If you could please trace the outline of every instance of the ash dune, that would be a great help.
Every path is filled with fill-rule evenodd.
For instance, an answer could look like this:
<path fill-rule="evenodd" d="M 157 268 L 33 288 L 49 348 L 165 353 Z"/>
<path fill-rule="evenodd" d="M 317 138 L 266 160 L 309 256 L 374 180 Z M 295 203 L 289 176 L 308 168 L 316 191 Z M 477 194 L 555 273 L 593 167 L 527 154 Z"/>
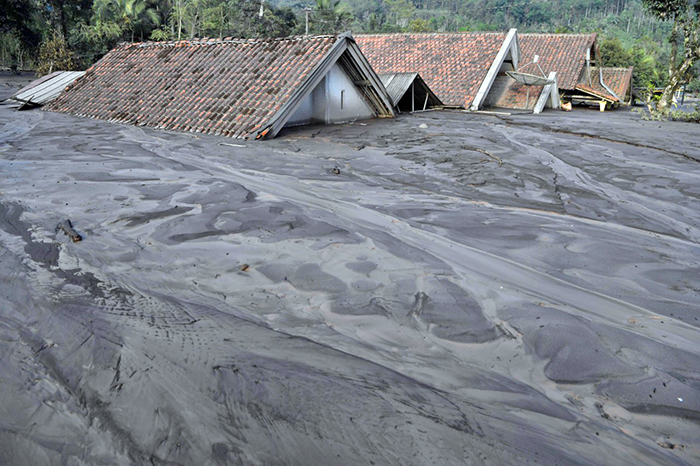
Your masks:
<path fill-rule="evenodd" d="M 37 111 L 16 112 L 3 104 L 0 108 L 0 278 L 0 462 L 4 464 L 305 464 L 694 464 L 700 460 L 700 312 L 699 178 L 695 126 L 649 127 L 623 111 L 607 115 L 616 134 L 602 130 L 597 112 L 575 111 L 568 122 L 559 113 L 505 118 L 437 112 L 358 125 L 296 129 L 273 141 L 229 146 L 229 139 L 147 130 Z M 68 217 L 84 239 L 74 244 L 54 227 Z M 644 147 L 679 139 L 668 152 Z"/>

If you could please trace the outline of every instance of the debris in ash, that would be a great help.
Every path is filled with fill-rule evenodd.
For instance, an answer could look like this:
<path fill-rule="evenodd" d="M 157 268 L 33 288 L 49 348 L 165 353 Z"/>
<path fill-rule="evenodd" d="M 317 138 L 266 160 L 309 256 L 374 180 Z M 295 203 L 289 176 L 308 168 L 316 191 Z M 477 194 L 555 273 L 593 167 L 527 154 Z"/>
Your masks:
<path fill-rule="evenodd" d="M 58 223 L 54 232 L 58 233 L 60 229 L 74 242 L 79 242 L 83 239 L 81 235 L 74 230 L 72 223 L 69 219 L 65 219 Z"/>

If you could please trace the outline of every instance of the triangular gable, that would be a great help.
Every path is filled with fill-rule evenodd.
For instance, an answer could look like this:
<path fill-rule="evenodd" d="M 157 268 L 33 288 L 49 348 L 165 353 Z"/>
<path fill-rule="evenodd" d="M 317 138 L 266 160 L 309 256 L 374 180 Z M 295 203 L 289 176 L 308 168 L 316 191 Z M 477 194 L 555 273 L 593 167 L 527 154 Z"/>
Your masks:
<path fill-rule="evenodd" d="M 401 111 L 410 111 L 423 110 L 444 105 L 440 100 L 433 92 L 418 73 L 391 73 L 379 75 L 385 87 L 394 107 Z M 409 109 L 399 108 L 400 104 L 409 100 L 411 104 Z M 421 98 L 416 101 L 416 94 Z"/>
<path fill-rule="evenodd" d="M 196 40 L 172 42 L 127 44 L 114 49 L 87 71 L 86 75 L 49 106 L 50 110 L 82 116 L 163 129 L 198 132 L 245 138 L 273 137 L 282 127 L 300 98 L 309 93 L 328 69 L 342 57 L 361 70 L 367 82 L 365 94 L 378 115 L 393 116 L 390 103 L 378 78 L 363 58 L 349 35 L 336 36 L 319 36 L 256 40 Z"/>
<path fill-rule="evenodd" d="M 519 59 L 520 56 L 517 29 L 511 29 L 503 42 L 497 55 L 490 65 L 488 72 L 471 104 L 470 110 L 475 111 L 482 107 L 499 73 L 518 69 Z"/>
<path fill-rule="evenodd" d="M 334 65 L 338 64 L 362 96 L 369 107 L 373 109 L 375 116 L 382 117 L 394 117 L 393 105 L 379 77 L 360 50 L 352 36 L 347 33 L 339 36 L 339 40 L 333 48 L 323 59 L 313 71 L 305 82 L 299 87 L 286 104 L 281 107 L 266 126 L 258 133 L 257 138 L 270 138 L 276 136 L 294 114 L 304 100 L 316 87 L 329 72 Z"/>

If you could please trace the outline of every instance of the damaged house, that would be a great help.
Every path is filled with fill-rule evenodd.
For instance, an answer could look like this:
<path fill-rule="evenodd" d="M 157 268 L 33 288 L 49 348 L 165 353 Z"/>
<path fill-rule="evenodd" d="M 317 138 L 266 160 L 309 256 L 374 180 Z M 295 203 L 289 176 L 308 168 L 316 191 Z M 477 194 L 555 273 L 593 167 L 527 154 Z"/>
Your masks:
<path fill-rule="evenodd" d="M 563 100 L 578 102 L 603 102 L 610 106 L 631 105 L 631 86 L 633 69 L 605 68 L 600 66 L 597 38 L 597 34 L 520 34 L 521 62 L 532 62 L 535 55 L 539 55 L 539 64 L 546 73 L 556 72 L 559 92 Z"/>
<path fill-rule="evenodd" d="M 373 118 L 394 116 L 393 105 L 379 77 L 369 64 L 350 34 L 250 40 L 236 39 L 214 40 L 196 40 L 124 44 L 112 50 L 46 108 L 53 111 L 123 123 L 169 130 L 187 131 L 243 138 L 272 138 L 284 127 L 317 123 L 328 124 Z"/>
<path fill-rule="evenodd" d="M 519 55 L 517 30 L 513 29 L 506 33 L 439 33 L 358 35 L 355 39 L 372 66 L 380 75 L 419 74 L 426 85 L 445 106 L 477 110 L 484 106 L 493 85 L 498 75 L 510 70 L 517 70 Z"/>

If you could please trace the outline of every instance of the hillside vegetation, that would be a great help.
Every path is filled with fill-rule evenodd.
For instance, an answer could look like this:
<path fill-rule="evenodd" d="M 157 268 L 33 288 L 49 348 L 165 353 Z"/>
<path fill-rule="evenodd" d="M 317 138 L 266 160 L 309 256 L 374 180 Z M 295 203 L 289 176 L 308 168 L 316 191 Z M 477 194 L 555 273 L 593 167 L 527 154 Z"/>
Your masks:
<path fill-rule="evenodd" d="M 305 33 L 308 25 L 309 34 L 347 31 L 362 32 L 494 31 L 517 27 L 520 32 L 598 32 L 601 36 L 601 50 L 607 66 L 635 66 L 638 71 L 635 85 L 640 86 L 662 86 L 667 78 L 666 66 L 671 49 L 667 40 L 672 26 L 647 14 L 640 0 L 323 0 L 308 1 L 288 0 L 265 1 L 255 0 L 0 0 L 0 66 L 37 69 L 41 74 L 59 68 L 85 68 L 121 41 L 166 40 L 199 37 L 241 37 L 282 36 Z"/>

